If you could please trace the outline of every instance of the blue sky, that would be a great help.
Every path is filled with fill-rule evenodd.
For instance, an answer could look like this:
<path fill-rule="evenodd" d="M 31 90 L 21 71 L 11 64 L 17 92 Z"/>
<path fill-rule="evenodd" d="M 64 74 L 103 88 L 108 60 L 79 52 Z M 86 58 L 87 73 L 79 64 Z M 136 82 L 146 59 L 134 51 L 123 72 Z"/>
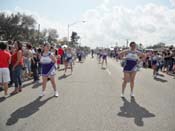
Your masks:
<path fill-rule="evenodd" d="M 1 9 L 14 10 L 15 10 L 16 7 L 18 7 L 36 12 L 43 16 L 45 16 L 53 20 L 58 20 L 62 22 L 65 22 L 72 21 L 79 18 L 80 17 L 82 12 L 84 12 L 88 9 L 93 8 L 100 3 L 100 1 L 88 0 L 85 1 L 81 0 L 77 0 L 76 2 L 72 0 L 0 0 L 2 1 L 0 7 Z"/>
<path fill-rule="evenodd" d="M 2 10 L 8 10 L 15 11 L 15 7 L 19 7 L 23 9 L 28 10 L 35 12 L 36 12 L 42 16 L 44 16 L 50 19 L 51 20 L 58 21 L 62 23 L 69 23 L 78 19 L 79 19 L 84 12 L 89 9 L 93 9 L 95 8 L 103 2 L 103 0 L 0 0 L 1 1 L 0 8 Z M 149 3 L 161 4 L 162 5 L 170 6 L 170 2 L 167 0 L 112 0 L 111 4 L 117 5 L 121 5 L 129 8 L 133 8 L 138 5 L 143 5 Z"/>
<path fill-rule="evenodd" d="M 74 26 L 70 28 L 70 32 L 75 30 L 81 37 L 81 41 L 83 45 L 87 45 L 92 47 L 101 46 L 108 47 L 116 44 L 121 45 L 125 45 L 127 38 L 130 41 L 136 41 L 137 43 L 141 43 L 145 46 L 156 44 L 159 42 L 164 42 L 170 45 L 175 45 L 175 0 L 0 0 L 0 11 L 10 13 L 19 11 L 26 14 L 35 16 L 34 17 L 41 26 L 41 29 L 48 28 L 53 28 L 57 29 L 60 39 L 67 36 L 67 25 L 75 22 L 76 21 L 85 20 L 88 22 L 80 24 Z"/>

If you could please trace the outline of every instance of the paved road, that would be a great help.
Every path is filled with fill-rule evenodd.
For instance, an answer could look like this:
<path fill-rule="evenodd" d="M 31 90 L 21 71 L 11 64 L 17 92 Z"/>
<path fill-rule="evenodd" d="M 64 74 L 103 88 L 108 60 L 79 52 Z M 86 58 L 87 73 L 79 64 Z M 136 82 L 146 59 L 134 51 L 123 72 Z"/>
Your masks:
<path fill-rule="evenodd" d="M 148 70 L 142 69 L 137 75 L 137 80 L 135 86 L 135 100 L 129 98 L 130 90 L 128 87 L 125 94 L 127 98 L 122 100 L 120 97 L 122 78 L 122 72 L 120 64 L 110 59 L 108 67 L 106 70 L 102 70 L 96 59 L 87 58 L 86 63 L 76 63 L 73 75 L 69 75 L 67 78 L 62 77 L 63 71 L 59 71 L 57 75 L 57 83 L 60 94 L 59 98 L 53 98 L 53 92 L 49 82 L 46 96 L 39 98 L 38 96 L 41 90 L 41 86 L 37 87 L 33 86 L 31 81 L 25 82 L 23 92 L 14 96 L 10 97 L 5 100 L 0 98 L 0 131 L 129 131 L 175 131 L 175 122 L 174 124 L 175 116 L 175 79 L 169 76 L 163 74 L 158 80 L 153 80 L 151 70 L 147 69 Z M 0 97 L 3 96 L 3 92 L 0 92 Z"/>

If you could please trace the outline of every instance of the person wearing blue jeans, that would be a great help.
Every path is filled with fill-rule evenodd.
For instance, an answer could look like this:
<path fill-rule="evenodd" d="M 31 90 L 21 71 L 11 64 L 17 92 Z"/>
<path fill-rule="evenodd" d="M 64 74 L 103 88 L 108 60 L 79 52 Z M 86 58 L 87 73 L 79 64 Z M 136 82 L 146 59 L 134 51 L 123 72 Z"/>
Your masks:
<path fill-rule="evenodd" d="M 17 94 L 17 93 L 22 91 L 22 84 L 21 77 L 22 73 L 23 61 L 23 56 L 22 47 L 22 43 L 21 43 L 18 41 L 16 41 L 14 46 L 15 46 L 16 51 L 12 56 L 12 67 L 13 65 L 12 69 L 13 73 L 13 78 L 15 85 L 15 90 L 10 94 L 12 95 Z"/>
<path fill-rule="evenodd" d="M 21 90 L 22 82 L 21 76 L 22 72 L 22 67 L 23 66 L 20 65 L 16 66 L 16 67 L 13 71 L 13 79 L 15 84 L 15 88 L 19 88 L 19 92 Z"/>

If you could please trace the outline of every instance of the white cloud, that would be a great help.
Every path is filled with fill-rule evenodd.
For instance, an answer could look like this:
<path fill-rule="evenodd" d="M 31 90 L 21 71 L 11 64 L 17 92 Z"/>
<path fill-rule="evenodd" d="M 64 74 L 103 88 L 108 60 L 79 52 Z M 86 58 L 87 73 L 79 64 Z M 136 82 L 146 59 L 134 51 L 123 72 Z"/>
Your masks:
<path fill-rule="evenodd" d="M 115 44 L 117 41 L 120 46 L 126 44 L 126 39 L 129 39 L 129 41 L 136 41 L 137 43 L 141 43 L 145 46 L 151 45 L 155 44 L 159 42 L 164 42 L 168 44 L 175 44 L 175 8 L 169 8 L 165 6 L 161 5 L 151 4 L 152 3 L 142 6 L 138 6 L 132 9 L 127 8 L 122 6 L 116 6 L 109 3 L 113 0 L 104 0 L 104 2 L 96 8 L 88 10 L 82 14 L 82 20 L 86 20 L 87 22 L 83 24 L 78 24 L 70 28 L 70 32 L 74 30 L 78 32 L 82 38 L 81 41 L 83 45 L 87 45 L 92 47 L 101 46 L 108 47 Z M 24 12 L 24 13 L 33 15 L 36 18 L 37 22 L 41 24 L 41 28 L 49 28 L 49 27 L 57 29 L 60 36 L 61 37 L 67 36 L 67 25 L 59 22 L 50 20 L 46 17 L 40 16 L 38 13 L 22 9 L 18 7 L 16 11 Z M 175 0 L 171 0 L 172 3 Z"/>
<path fill-rule="evenodd" d="M 171 4 L 175 7 L 175 0 L 170 0 Z"/>
<path fill-rule="evenodd" d="M 95 9 L 91 10 L 89 10 L 83 15 L 83 19 L 84 19 L 88 20 L 87 24 L 84 25 L 79 28 L 79 31 L 83 33 L 84 38 L 81 39 L 83 40 L 85 44 L 90 45 L 92 46 L 101 44 L 101 46 L 105 46 L 108 47 L 109 45 L 113 45 L 116 41 L 121 45 L 125 44 L 127 39 L 135 41 L 138 43 L 142 43 L 146 46 L 150 45 L 155 44 L 162 41 L 168 44 L 174 44 L 175 46 L 175 9 L 164 6 L 153 4 L 148 4 L 143 6 L 137 7 L 133 9 L 129 9 L 125 7 L 119 6 L 105 7 L 101 8 L 101 5 Z M 104 2 L 102 5 L 104 6 Z"/>

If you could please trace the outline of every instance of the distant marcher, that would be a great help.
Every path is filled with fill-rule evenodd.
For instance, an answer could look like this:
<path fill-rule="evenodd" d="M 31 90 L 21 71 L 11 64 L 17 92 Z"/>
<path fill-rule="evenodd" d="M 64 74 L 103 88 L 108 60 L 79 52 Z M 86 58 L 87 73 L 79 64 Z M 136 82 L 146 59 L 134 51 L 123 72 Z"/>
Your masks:
<path fill-rule="evenodd" d="M 77 52 L 78 61 L 81 62 L 82 60 L 82 52 L 79 48 Z"/>
<path fill-rule="evenodd" d="M 91 57 L 94 58 L 94 50 L 91 50 Z"/>
<path fill-rule="evenodd" d="M 107 68 L 107 55 L 108 57 L 107 49 L 104 49 L 102 52 L 102 69 L 105 61 L 105 63 Z"/>
<path fill-rule="evenodd" d="M 70 65 L 71 71 L 71 75 L 73 71 L 73 55 L 71 49 L 72 48 L 68 48 L 65 52 L 64 54 L 65 62 L 65 70 L 64 75 L 66 75 L 67 70 L 69 65 Z"/>
<path fill-rule="evenodd" d="M 157 52 L 154 52 L 152 58 L 152 65 L 153 73 L 153 77 L 156 78 L 157 76 L 159 64 L 158 61 L 158 57 Z"/>

